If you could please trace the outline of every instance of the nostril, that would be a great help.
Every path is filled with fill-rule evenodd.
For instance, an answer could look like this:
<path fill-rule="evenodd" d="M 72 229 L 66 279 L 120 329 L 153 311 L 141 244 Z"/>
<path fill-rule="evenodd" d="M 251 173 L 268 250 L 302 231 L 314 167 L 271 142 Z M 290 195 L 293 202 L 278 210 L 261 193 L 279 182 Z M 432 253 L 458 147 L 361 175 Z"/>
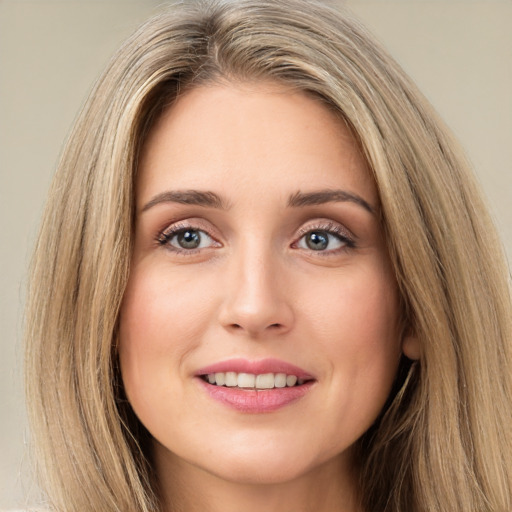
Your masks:
<path fill-rule="evenodd" d="M 233 330 L 234 331 L 243 331 L 246 329 L 243 325 L 235 323 L 229 324 L 229 328 Z M 279 323 L 275 323 L 268 325 L 266 329 L 269 330 L 278 330 L 283 328 L 283 324 Z M 246 330 L 250 331 L 250 328 Z"/>

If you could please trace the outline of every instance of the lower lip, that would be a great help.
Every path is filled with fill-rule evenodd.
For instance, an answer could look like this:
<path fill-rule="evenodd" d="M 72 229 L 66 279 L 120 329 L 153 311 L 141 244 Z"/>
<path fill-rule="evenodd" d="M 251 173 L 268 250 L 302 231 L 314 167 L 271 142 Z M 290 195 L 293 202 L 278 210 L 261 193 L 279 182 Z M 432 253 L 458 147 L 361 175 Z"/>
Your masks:
<path fill-rule="evenodd" d="M 212 385 L 199 378 L 200 383 L 211 398 L 226 405 L 231 408 L 240 412 L 257 414 L 275 411 L 290 404 L 295 402 L 307 394 L 312 388 L 314 381 L 307 382 L 299 386 L 280 388 L 276 388 L 258 391 L 254 390 L 245 390 L 234 387 L 228 387 Z"/>

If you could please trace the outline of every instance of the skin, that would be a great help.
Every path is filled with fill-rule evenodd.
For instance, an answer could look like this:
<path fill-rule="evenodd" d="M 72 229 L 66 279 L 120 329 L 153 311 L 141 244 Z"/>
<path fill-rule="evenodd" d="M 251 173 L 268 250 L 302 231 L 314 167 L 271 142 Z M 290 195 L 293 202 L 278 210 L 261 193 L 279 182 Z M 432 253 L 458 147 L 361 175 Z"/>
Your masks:
<path fill-rule="evenodd" d="M 398 294 L 379 219 L 378 193 L 358 147 L 344 123 L 316 99 L 269 84 L 236 85 L 218 84 L 189 90 L 163 114 L 145 142 L 136 189 L 137 214 L 132 268 L 120 318 L 120 360 L 124 386 L 133 409 L 154 438 L 154 459 L 164 501 L 172 510 L 241 511 L 357 511 L 357 464 L 352 453 L 355 441 L 371 426 L 388 397 L 402 351 L 414 351 L 413 338 L 400 339 Z M 256 360 L 272 357 L 300 366 L 316 379 L 306 396 L 271 413 L 251 414 L 234 410 L 210 398 L 195 375 L 199 368 L 235 357 Z M 162 201 L 162 193 L 185 190 L 211 191 L 220 196 L 226 208 Z M 289 207 L 290 195 L 340 189 L 362 199 L 368 206 L 354 200 L 330 201 L 323 204 Z M 162 234 L 176 227 L 200 230 L 200 249 L 179 249 L 178 235 L 164 240 Z M 329 244 L 313 250 L 307 245 L 312 230 L 322 231 Z"/>

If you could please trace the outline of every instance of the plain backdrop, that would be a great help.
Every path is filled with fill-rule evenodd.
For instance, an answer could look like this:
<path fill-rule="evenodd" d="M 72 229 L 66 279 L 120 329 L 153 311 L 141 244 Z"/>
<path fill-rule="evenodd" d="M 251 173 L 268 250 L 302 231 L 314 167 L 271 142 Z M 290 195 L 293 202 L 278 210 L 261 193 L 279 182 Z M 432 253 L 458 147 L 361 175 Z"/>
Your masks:
<path fill-rule="evenodd" d="M 93 82 L 117 46 L 148 16 L 157 11 L 162 2 L 125 0 L 0 0 L 0 386 L 0 509 L 20 506 L 33 492 L 26 449 L 28 436 L 23 403 L 21 331 L 26 271 L 46 193 L 64 139 Z M 390 1 L 349 0 L 345 3 L 372 29 L 415 80 L 462 142 L 471 159 L 501 233 L 510 261 L 512 249 L 512 0 L 412 0 Z"/>

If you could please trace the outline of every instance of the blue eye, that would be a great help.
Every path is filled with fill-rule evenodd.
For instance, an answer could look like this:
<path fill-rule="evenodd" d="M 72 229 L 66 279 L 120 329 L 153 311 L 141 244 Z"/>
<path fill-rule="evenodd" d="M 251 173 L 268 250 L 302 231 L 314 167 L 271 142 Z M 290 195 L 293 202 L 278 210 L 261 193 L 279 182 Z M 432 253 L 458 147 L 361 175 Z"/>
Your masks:
<path fill-rule="evenodd" d="M 210 247 L 214 244 L 213 239 L 205 232 L 201 230 L 192 228 L 180 228 L 182 229 L 172 231 L 167 233 L 164 233 L 159 240 L 160 245 L 168 245 L 178 250 L 188 251 Z"/>
<path fill-rule="evenodd" d="M 302 249 L 307 249 L 315 251 L 328 251 L 339 249 L 346 246 L 353 246 L 350 240 L 342 235 L 325 230 L 311 230 L 303 235 L 296 246 Z"/>

